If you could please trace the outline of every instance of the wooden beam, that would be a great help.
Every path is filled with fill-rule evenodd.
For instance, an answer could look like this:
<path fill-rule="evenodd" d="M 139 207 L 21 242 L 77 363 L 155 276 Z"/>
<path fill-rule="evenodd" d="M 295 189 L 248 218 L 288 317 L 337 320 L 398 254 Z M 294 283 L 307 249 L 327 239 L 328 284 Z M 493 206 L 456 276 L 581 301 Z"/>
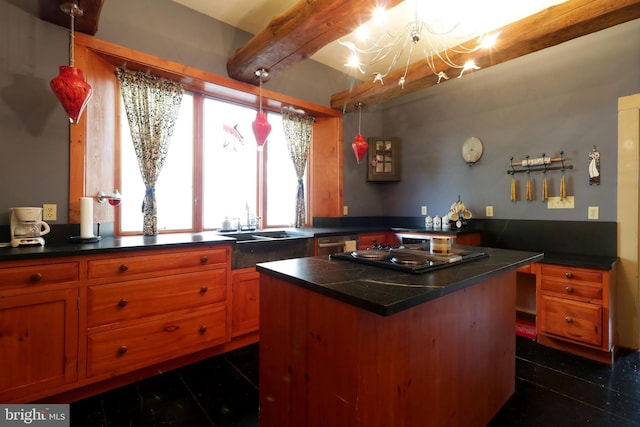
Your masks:
<path fill-rule="evenodd" d="M 476 64 L 482 68 L 487 68 L 515 58 L 629 21 L 640 18 L 640 0 L 620 0 L 612 1 L 590 0 L 571 0 L 562 4 L 547 9 L 504 27 L 495 48 L 490 51 L 479 52 L 474 58 Z M 397 85 L 405 69 L 396 70 L 387 76 L 383 85 L 369 81 L 331 96 L 331 107 L 346 112 L 357 110 L 356 104 L 373 105 L 382 103 L 437 84 L 438 79 L 423 60 L 411 64 L 406 79 L 404 90 Z M 444 71 L 451 79 L 460 74 L 460 70 L 447 67 L 443 63 L 436 61 L 436 66 L 441 66 L 436 71 Z M 466 60 L 466 55 L 450 55 L 454 63 L 463 64 Z M 441 84 L 445 84 L 447 80 L 443 80 Z"/>
<path fill-rule="evenodd" d="M 104 0 L 77 0 L 72 2 L 77 4 L 83 11 L 83 15 L 76 18 L 74 25 L 76 31 L 87 34 L 95 35 L 98 29 L 98 24 Z M 67 2 L 67 0 L 38 0 L 38 16 L 43 20 L 62 26 L 66 28 L 70 28 L 70 15 L 63 12 L 60 8 L 60 4 Z"/>
<path fill-rule="evenodd" d="M 326 45 L 352 32 L 363 23 L 370 19 L 372 9 L 382 3 L 387 10 L 404 0 L 301 0 L 285 13 L 272 19 L 268 26 L 255 36 L 228 59 L 227 69 L 229 77 L 248 83 L 257 83 L 256 70 L 262 68 L 268 70 L 271 76 L 309 57 Z"/>

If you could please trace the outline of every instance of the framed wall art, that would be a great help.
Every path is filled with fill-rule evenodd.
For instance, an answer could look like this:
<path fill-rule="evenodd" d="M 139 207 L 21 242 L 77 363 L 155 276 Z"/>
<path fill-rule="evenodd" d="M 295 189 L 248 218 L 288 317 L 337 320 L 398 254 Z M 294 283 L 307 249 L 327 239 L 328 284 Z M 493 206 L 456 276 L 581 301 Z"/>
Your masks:
<path fill-rule="evenodd" d="M 400 151 L 400 142 L 399 138 L 376 137 L 368 138 L 369 149 L 368 158 L 368 181 L 400 181 L 401 174 Z"/>

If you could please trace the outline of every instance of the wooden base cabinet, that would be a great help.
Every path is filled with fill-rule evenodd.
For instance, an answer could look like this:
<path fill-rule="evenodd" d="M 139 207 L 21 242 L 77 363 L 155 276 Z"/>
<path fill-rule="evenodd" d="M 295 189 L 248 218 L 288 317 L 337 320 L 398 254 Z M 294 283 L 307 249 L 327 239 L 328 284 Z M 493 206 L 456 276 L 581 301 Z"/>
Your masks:
<path fill-rule="evenodd" d="M 107 378 L 213 346 L 225 343 L 228 337 L 226 318 L 230 253 L 228 247 L 212 247 L 203 249 L 151 251 L 138 252 L 122 256 L 107 255 L 90 259 L 88 265 L 86 349 L 87 353 L 86 374 L 88 378 Z"/>
<path fill-rule="evenodd" d="M 232 271 L 232 288 L 231 331 L 232 337 L 243 335 L 247 333 L 254 332 L 259 330 L 259 310 L 260 298 L 259 294 L 260 282 L 260 275 L 254 267 Z"/>
<path fill-rule="evenodd" d="M 536 319 L 539 343 L 610 364 L 613 362 L 615 346 L 614 312 L 613 307 L 616 274 L 615 269 L 610 270 L 570 267 L 559 265 L 540 263 L 536 281 L 537 305 L 537 315 Z"/>
<path fill-rule="evenodd" d="M 235 334 L 243 336 L 231 339 L 231 246 L 226 243 L 175 248 L 159 248 L 129 251 L 96 253 L 72 257 L 56 257 L 31 261 L 0 262 L 0 403 L 26 403 L 40 400 L 49 403 L 66 403 L 117 387 L 152 375 L 228 351 L 257 341 L 257 283 L 252 283 L 252 274 L 245 277 L 248 286 L 237 286 L 240 301 L 246 301 Z"/>
<path fill-rule="evenodd" d="M 72 383 L 78 379 L 78 290 L 79 268 L 78 263 L 60 259 L 58 264 L 50 265 L 43 263 L 13 263 L 0 270 L 0 403 L 22 403 L 27 396 L 38 396 Z"/>

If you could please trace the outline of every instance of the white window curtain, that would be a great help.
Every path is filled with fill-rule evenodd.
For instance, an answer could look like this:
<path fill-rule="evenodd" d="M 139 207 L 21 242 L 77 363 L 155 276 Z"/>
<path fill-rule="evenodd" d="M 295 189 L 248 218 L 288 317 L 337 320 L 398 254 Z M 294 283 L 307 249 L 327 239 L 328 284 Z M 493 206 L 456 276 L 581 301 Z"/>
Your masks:
<path fill-rule="evenodd" d="M 132 138 L 142 177 L 146 190 L 142 205 L 143 217 L 143 235 L 148 236 L 158 235 L 157 218 L 157 209 L 155 197 L 155 186 L 165 161 L 178 114 L 184 90 L 183 86 L 177 83 L 140 72 L 131 72 L 116 67 L 115 73 L 119 82 Z"/>
<path fill-rule="evenodd" d="M 297 189 L 295 207 L 295 216 L 294 227 L 300 227 L 306 225 L 305 199 L 304 192 L 304 183 L 303 179 L 305 172 L 315 119 L 309 116 L 298 114 L 289 110 L 283 109 L 281 112 L 286 142 L 289 153 L 295 168 L 297 179 Z"/>

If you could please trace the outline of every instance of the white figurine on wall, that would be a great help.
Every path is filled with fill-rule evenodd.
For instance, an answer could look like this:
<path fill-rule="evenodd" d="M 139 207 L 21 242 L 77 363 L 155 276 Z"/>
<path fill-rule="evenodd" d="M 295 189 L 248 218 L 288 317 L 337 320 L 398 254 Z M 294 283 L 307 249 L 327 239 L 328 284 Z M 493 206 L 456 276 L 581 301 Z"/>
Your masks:
<path fill-rule="evenodd" d="M 600 185 L 600 153 L 597 151 L 595 145 L 589 155 L 590 160 L 588 169 L 589 171 L 589 185 Z"/>

